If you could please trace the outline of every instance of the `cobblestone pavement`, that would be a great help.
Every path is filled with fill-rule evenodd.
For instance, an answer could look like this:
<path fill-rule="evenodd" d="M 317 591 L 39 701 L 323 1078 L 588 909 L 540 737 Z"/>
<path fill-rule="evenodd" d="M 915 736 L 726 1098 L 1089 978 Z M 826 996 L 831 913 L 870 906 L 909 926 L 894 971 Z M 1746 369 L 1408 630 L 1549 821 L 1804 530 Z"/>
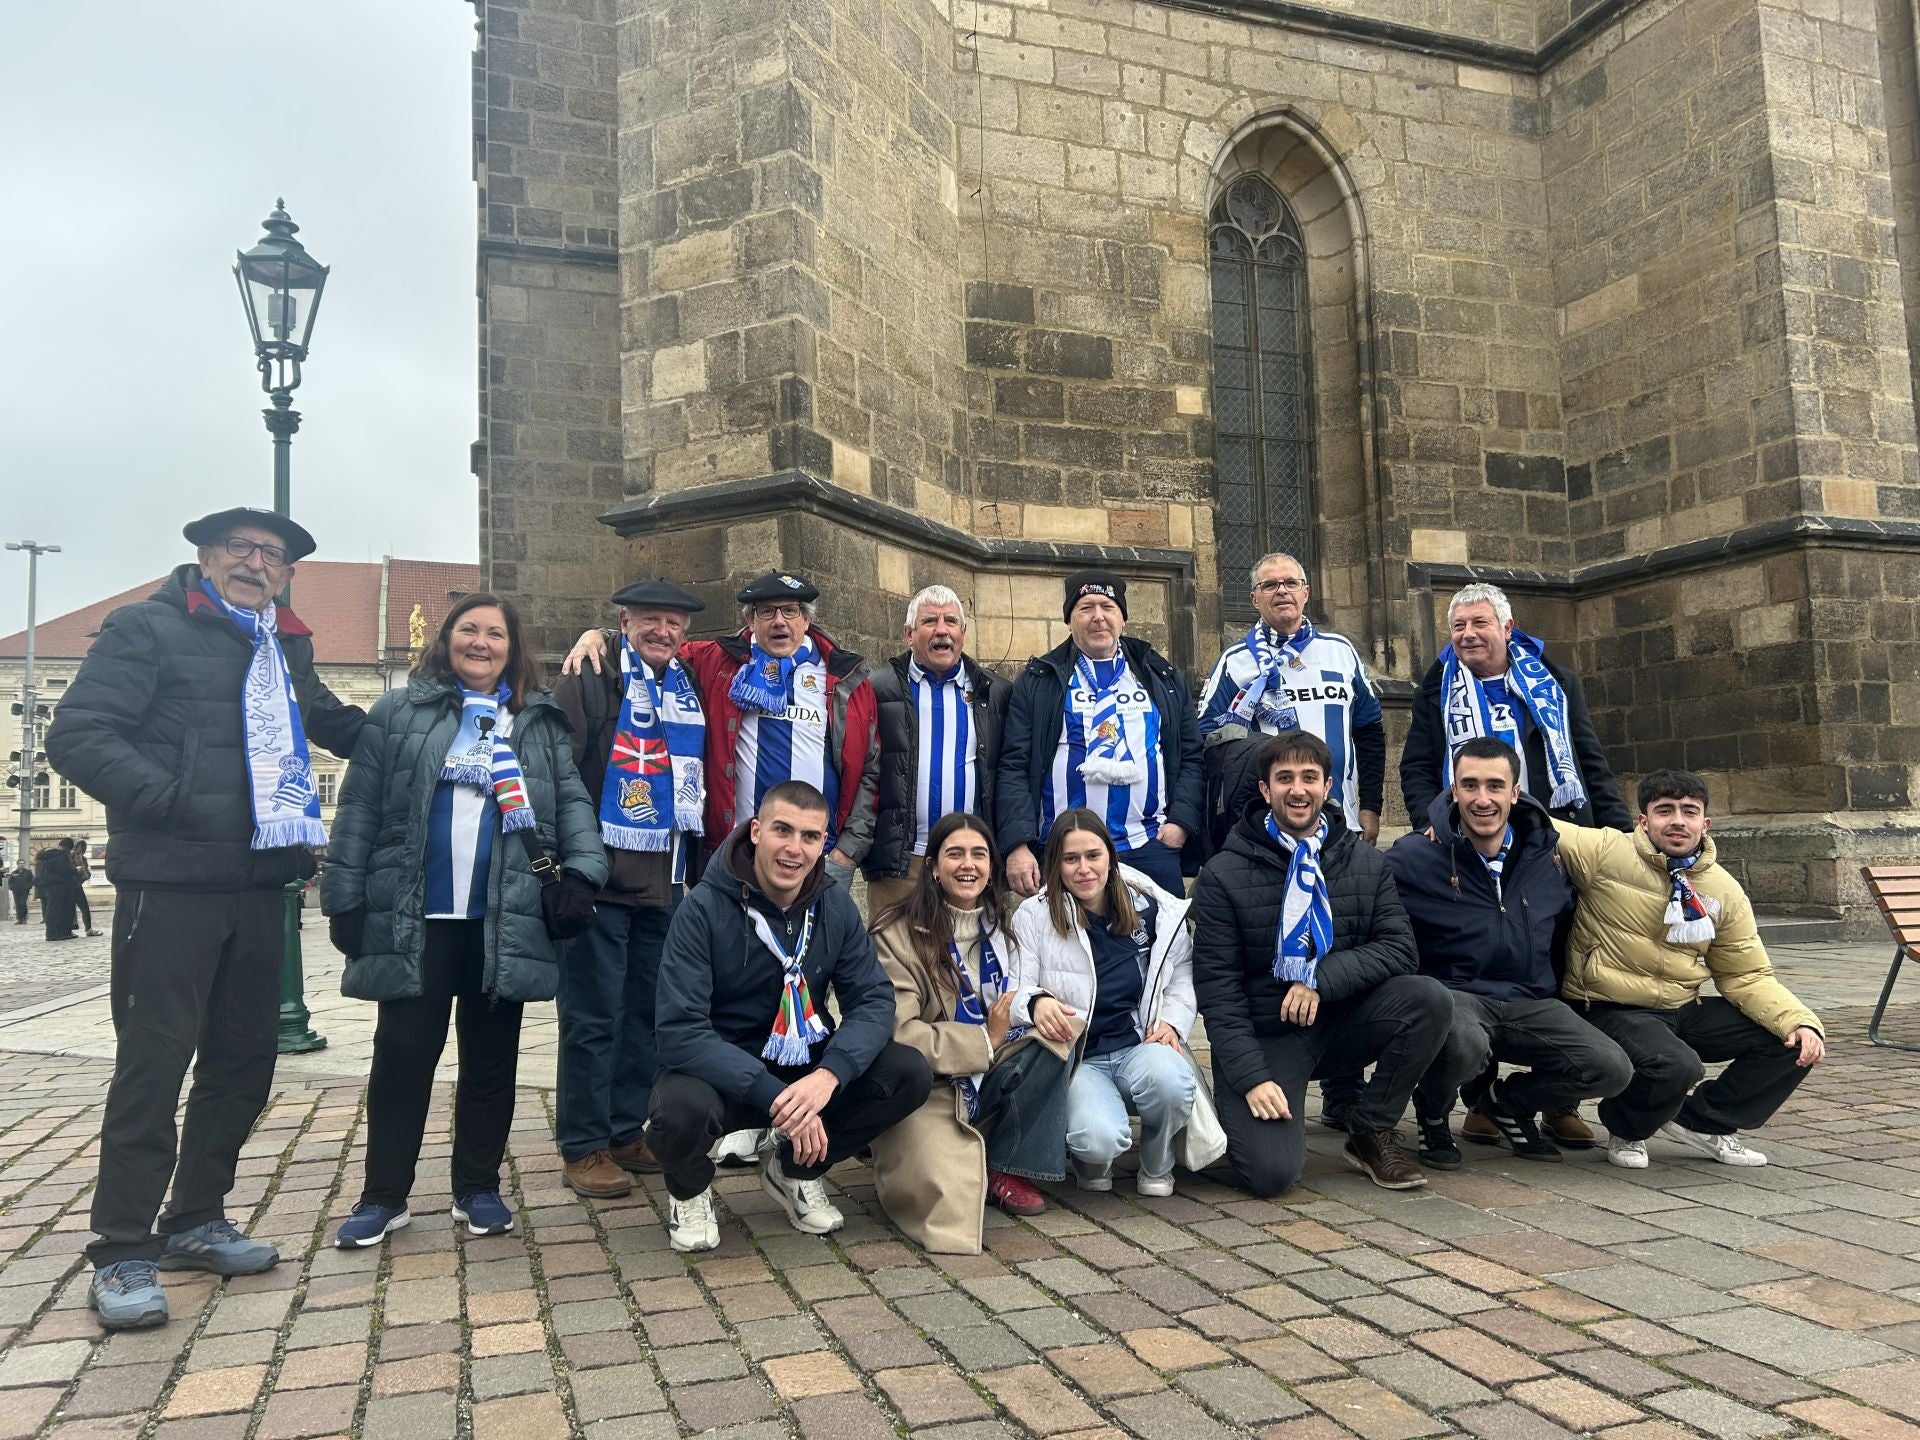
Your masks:
<path fill-rule="evenodd" d="M 1849 947 L 1780 955 L 1782 972 L 1827 1012 L 1832 1056 L 1759 1139 L 1773 1166 L 1728 1170 L 1656 1141 L 1652 1169 L 1620 1172 L 1587 1155 L 1544 1166 L 1481 1151 L 1419 1195 L 1389 1194 L 1339 1166 L 1334 1135 L 1319 1131 L 1306 1181 L 1276 1204 L 1193 1179 L 1171 1200 L 1057 1191 L 1053 1209 L 1027 1223 L 990 1215 L 990 1253 L 977 1258 L 926 1257 L 889 1228 L 858 1165 L 834 1172 L 850 1223 L 829 1241 L 796 1235 L 750 1174 L 723 1179 L 724 1243 L 715 1254 L 683 1258 L 666 1247 L 657 1187 L 614 1202 L 583 1202 L 560 1186 L 547 1093 L 524 1090 L 510 1152 L 517 1234 L 457 1239 L 447 1213 L 446 1094 L 438 1100 L 415 1197 L 415 1224 L 382 1250 L 338 1253 L 324 1241 L 356 1196 L 364 1151 L 360 1079 L 286 1073 L 243 1158 L 233 1212 L 288 1257 L 273 1273 L 229 1281 L 170 1274 L 172 1325 L 104 1339 L 85 1305 L 81 1255 L 107 1064 L 91 1055 L 0 1053 L 0 1437 L 286 1440 L 315 1437 L 631 1440 L 711 1432 L 737 1437 L 1124 1435 L 1181 1440 L 1236 1434 L 1303 1440 L 1352 1435 L 1387 1440 L 1464 1432 L 1497 1440 L 1599 1433 L 1614 1440 L 1825 1434 L 1860 1440 L 1920 1435 L 1920 1057 L 1866 1046 L 1863 1012 L 1885 953 Z"/>
<path fill-rule="evenodd" d="M 37 903 L 31 905 L 28 924 L 14 924 L 10 899 L 0 926 L 0 1011 L 10 1011 L 107 983 L 109 965 L 109 943 L 105 936 L 94 938 L 82 936 L 67 942 L 47 943 L 43 923 Z M 110 930 L 112 892 L 88 892 L 96 929 Z"/>

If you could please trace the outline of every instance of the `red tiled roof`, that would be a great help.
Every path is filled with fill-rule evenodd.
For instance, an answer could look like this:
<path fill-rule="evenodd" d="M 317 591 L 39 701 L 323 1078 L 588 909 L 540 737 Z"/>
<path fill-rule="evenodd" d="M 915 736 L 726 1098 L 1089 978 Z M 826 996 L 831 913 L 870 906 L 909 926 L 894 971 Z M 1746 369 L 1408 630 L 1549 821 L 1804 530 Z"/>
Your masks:
<path fill-rule="evenodd" d="M 379 617 L 381 563 L 308 561 L 301 563 L 295 576 L 292 609 L 314 632 L 316 661 L 328 664 L 371 664 L 383 657 Z M 389 617 L 387 645 L 406 650 L 407 620 L 415 603 L 420 603 L 430 634 L 447 611 L 450 591 L 469 592 L 478 587 L 478 568 L 470 564 L 393 559 L 389 563 Z M 149 597 L 163 582 L 163 577 L 135 586 L 80 609 L 37 623 L 36 655 L 49 659 L 84 658 L 103 621 L 113 610 Z M 0 659 L 25 657 L 25 631 L 0 638 Z"/>

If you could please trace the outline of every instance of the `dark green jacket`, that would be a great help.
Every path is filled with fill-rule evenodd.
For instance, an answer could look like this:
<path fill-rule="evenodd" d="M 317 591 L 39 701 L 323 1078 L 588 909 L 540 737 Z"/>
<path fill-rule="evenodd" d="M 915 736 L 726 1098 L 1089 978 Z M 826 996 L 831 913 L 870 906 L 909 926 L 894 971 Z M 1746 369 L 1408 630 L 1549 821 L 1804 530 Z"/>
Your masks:
<path fill-rule="evenodd" d="M 391 691 L 374 704 L 359 737 L 339 798 L 322 886 L 323 907 L 329 915 L 365 909 L 363 953 L 348 963 L 341 982 L 343 995 L 381 1001 L 419 996 L 424 935 L 425 846 L 429 812 L 442 766 L 459 727 L 460 707 L 458 688 L 444 680 L 415 677 L 403 691 Z M 511 742 L 522 768 L 541 850 L 598 889 L 607 877 L 597 815 L 574 767 L 567 722 L 547 691 L 536 691 L 514 719 Z M 506 1001 L 543 1001 L 556 996 L 559 956 L 543 922 L 538 885 L 520 841 L 501 834 L 494 841 L 486 917 L 484 991 Z"/>

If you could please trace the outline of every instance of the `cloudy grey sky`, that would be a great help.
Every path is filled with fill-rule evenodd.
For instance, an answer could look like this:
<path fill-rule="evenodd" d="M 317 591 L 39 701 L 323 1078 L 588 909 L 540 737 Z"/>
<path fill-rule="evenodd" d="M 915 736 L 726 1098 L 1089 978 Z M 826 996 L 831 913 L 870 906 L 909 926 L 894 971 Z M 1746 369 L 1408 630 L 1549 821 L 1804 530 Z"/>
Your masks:
<path fill-rule="evenodd" d="M 271 504 L 271 454 L 244 316 L 230 270 L 235 250 L 252 245 L 276 196 L 283 195 L 308 249 L 331 269 L 297 406 L 305 418 L 293 447 L 293 512 L 321 540 L 316 559 L 474 559 L 477 521 L 467 451 L 476 434 L 475 237 L 469 109 L 473 10 L 464 0 L 338 0 L 301 4 L 237 0 L 94 0 L 10 6 L 0 58 L 0 190 L 7 198 L 0 259 L 0 537 L 62 544 L 40 567 L 40 616 L 63 613 L 191 558 L 178 530 L 187 518 L 233 503 Z M 0 634 L 25 624 L 26 557 L 0 552 Z"/>

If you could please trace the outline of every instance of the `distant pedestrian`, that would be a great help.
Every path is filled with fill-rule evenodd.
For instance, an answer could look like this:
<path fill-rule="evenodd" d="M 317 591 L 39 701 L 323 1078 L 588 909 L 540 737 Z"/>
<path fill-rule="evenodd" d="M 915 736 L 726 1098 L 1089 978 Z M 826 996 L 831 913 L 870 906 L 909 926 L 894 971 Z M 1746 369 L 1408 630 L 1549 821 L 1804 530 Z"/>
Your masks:
<path fill-rule="evenodd" d="M 33 872 L 21 861 L 9 874 L 8 887 L 12 897 L 17 926 L 28 924 L 28 901 L 34 889 Z"/>
<path fill-rule="evenodd" d="M 103 933 L 94 927 L 86 891 L 86 886 L 91 877 L 92 871 L 87 856 L 87 844 L 83 841 L 69 838 L 61 841 L 61 847 L 66 850 L 75 873 L 74 901 L 79 914 L 80 926 L 88 937 L 98 937 Z"/>
<path fill-rule="evenodd" d="M 110 961 L 117 1059 L 101 1128 L 99 1181 L 93 1195 L 90 1303 L 110 1330 L 161 1324 L 169 1315 L 155 1266 L 230 1275 L 264 1270 L 279 1262 L 275 1246 L 245 1237 L 223 1214 L 241 1148 L 269 1095 L 275 1066 L 285 885 L 313 871 L 312 847 L 325 841 L 307 741 L 347 756 L 365 716 L 333 695 L 314 673 L 312 632 L 276 599 L 315 543 L 305 528 L 273 512 L 236 507 L 186 525 L 198 562 L 180 566 L 148 599 L 112 612 L 56 711 L 45 743 L 51 767 L 108 808 L 108 870 L 123 918 Z M 176 1150 L 175 1112 L 189 1063 L 195 1074 Z M 78 887 L 74 864 L 57 851 L 68 884 Z"/>
<path fill-rule="evenodd" d="M 73 938 L 75 923 L 75 897 L 78 887 L 68 854 L 56 843 L 41 851 L 35 861 L 35 884 L 40 896 L 46 941 L 64 941 Z"/>

